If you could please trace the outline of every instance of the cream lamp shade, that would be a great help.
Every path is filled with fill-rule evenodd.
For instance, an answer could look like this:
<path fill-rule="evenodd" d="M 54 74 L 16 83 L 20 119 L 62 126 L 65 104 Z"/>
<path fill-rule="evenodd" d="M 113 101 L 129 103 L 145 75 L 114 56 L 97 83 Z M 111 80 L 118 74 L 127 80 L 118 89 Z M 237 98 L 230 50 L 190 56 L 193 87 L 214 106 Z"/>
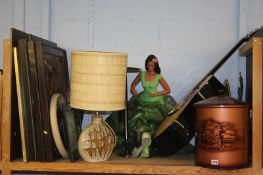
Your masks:
<path fill-rule="evenodd" d="M 71 66 L 70 95 L 70 103 L 71 107 L 85 110 L 100 111 L 113 111 L 125 109 L 126 76 L 127 68 L 127 59 L 128 57 L 126 53 L 108 52 L 82 51 L 73 51 L 72 54 Z"/>

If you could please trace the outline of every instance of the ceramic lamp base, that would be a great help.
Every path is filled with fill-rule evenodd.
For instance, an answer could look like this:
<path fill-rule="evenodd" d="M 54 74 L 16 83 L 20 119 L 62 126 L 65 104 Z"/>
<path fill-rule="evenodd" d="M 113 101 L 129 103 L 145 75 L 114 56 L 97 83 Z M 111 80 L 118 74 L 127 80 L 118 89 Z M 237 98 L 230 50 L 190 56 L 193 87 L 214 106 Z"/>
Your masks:
<path fill-rule="evenodd" d="M 108 124 L 104 121 L 103 121 L 101 116 L 97 115 L 96 115 L 92 117 L 92 122 L 84 129 L 80 135 L 78 142 L 78 148 L 80 155 L 84 161 L 93 162 L 105 161 L 106 160 L 110 157 L 116 144 L 116 138 L 115 134 Z"/>

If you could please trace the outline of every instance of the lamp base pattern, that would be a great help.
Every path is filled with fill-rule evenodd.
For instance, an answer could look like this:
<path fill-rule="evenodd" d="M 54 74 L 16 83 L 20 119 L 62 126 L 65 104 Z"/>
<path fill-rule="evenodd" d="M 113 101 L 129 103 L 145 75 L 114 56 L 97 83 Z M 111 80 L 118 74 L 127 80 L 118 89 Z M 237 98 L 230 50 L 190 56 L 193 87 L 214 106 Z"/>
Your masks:
<path fill-rule="evenodd" d="M 113 131 L 107 123 L 101 119 L 101 116 L 94 115 L 96 116 L 93 116 L 91 124 L 90 124 L 84 129 L 80 135 L 78 142 L 78 147 L 80 155 L 84 161 L 93 162 L 105 161 L 106 160 L 110 157 L 116 144 L 116 137 Z"/>

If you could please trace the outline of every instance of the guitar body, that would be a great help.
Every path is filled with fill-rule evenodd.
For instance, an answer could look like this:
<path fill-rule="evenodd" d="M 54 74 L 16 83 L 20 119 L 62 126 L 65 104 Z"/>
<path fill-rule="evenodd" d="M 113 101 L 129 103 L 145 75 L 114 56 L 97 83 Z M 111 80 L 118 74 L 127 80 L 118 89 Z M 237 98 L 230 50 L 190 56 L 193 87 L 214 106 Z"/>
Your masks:
<path fill-rule="evenodd" d="M 152 145 L 154 150 L 161 156 L 168 156 L 173 154 L 180 150 L 183 146 L 184 146 L 194 137 L 195 131 L 194 122 L 195 124 L 195 110 L 193 106 L 193 104 L 199 101 L 215 96 L 220 95 L 219 89 L 220 90 L 226 90 L 224 86 L 213 76 L 208 80 L 208 83 L 203 86 L 195 95 L 188 104 L 185 109 L 175 121 L 165 130 L 159 135 L 153 139 L 153 143 Z M 177 112 L 170 114 L 170 118 L 171 117 Z"/>

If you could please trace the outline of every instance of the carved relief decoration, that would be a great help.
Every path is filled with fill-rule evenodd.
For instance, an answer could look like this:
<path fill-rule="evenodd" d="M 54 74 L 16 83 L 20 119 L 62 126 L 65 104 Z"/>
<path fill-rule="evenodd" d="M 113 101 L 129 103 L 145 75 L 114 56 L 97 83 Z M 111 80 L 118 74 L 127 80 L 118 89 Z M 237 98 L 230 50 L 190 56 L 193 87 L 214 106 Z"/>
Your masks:
<path fill-rule="evenodd" d="M 236 130 L 234 124 L 227 122 L 218 122 L 210 119 L 208 120 L 204 120 L 200 122 L 200 126 L 197 129 L 197 138 L 196 136 L 197 142 L 197 147 L 206 151 L 212 152 L 231 151 L 238 150 L 237 143 L 238 139 Z"/>

